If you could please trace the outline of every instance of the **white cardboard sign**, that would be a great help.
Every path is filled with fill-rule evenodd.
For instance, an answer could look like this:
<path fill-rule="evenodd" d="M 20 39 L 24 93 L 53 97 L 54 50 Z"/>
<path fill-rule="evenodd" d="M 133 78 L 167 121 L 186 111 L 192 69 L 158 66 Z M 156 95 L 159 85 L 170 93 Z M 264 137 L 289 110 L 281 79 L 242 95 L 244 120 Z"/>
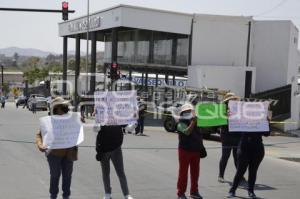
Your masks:
<path fill-rule="evenodd" d="M 83 126 L 82 126 L 80 114 L 78 113 L 67 113 L 69 114 L 61 115 L 47 116 L 40 118 L 40 129 L 42 134 L 43 140 L 43 145 L 50 149 L 59 149 L 70 148 L 78 145 L 83 142 L 84 138 Z"/>
<path fill-rule="evenodd" d="M 231 132 L 264 132 L 269 131 L 269 121 L 267 120 L 268 112 L 269 102 L 249 102 L 233 101 L 229 101 L 228 110 L 229 108 L 229 116 L 228 120 L 229 130 Z"/>
<path fill-rule="evenodd" d="M 137 95 L 136 91 L 131 90 L 129 91 L 113 91 L 95 92 L 94 96 L 95 98 L 96 121 L 98 124 L 107 126 L 112 125 L 125 125 L 129 124 L 136 123 L 137 119 L 137 113 L 138 109 L 137 102 Z"/>

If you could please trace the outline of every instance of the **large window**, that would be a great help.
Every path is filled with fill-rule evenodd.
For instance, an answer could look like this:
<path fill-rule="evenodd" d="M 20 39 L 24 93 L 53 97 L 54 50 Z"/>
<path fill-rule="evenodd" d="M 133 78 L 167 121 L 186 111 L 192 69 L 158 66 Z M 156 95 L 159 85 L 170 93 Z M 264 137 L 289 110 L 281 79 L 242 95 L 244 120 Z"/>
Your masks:
<path fill-rule="evenodd" d="M 171 65 L 172 55 L 172 39 L 170 38 L 168 33 L 156 32 L 154 32 L 154 63 L 156 64 Z"/>
<path fill-rule="evenodd" d="M 149 50 L 150 40 L 152 32 L 150 31 L 139 30 L 137 36 L 137 42 L 136 59 L 136 63 L 148 63 L 149 55 Z"/>
<path fill-rule="evenodd" d="M 176 61 L 176 65 L 181 66 L 187 66 L 188 64 L 188 60 L 189 44 L 189 39 L 187 38 L 178 38 L 177 41 L 177 50 Z"/>
<path fill-rule="evenodd" d="M 177 40 L 176 55 L 176 61 L 173 65 L 182 66 L 187 66 L 188 62 L 188 56 L 189 40 L 187 36 L 181 35 L 176 35 L 168 33 L 161 32 L 157 32 L 145 30 L 130 30 L 126 31 L 118 31 L 118 63 L 145 64 L 149 63 L 153 64 L 168 65 L 172 65 L 172 48 L 175 54 L 173 42 Z M 104 62 L 109 63 L 111 62 L 112 46 L 111 38 L 111 34 L 107 33 L 104 37 L 105 43 L 104 47 L 105 49 L 104 58 Z M 150 63 L 150 41 L 153 36 L 153 59 Z"/>
<path fill-rule="evenodd" d="M 123 63 L 134 63 L 135 61 L 135 44 L 134 31 L 122 31 L 118 32 L 118 62 Z"/>
<path fill-rule="evenodd" d="M 104 63 L 110 63 L 111 61 L 112 49 L 112 45 L 111 34 L 108 34 L 108 33 L 104 35 L 104 43 L 105 41 L 104 50 Z"/>

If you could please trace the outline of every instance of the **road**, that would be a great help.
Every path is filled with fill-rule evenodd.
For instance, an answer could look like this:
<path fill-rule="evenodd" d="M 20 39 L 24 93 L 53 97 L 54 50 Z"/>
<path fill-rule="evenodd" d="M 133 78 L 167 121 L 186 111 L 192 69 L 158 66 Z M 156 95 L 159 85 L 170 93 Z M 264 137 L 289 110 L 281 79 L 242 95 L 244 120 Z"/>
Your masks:
<path fill-rule="evenodd" d="M 37 150 L 33 143 L 35 134 L 38 129 L 38 118 L 47 114 L 46 112 L 39 112 L 35 115 L 24 109 L 16 109 L 13 104 L 9 104 L 5 110 L 0 110 L 0 199 L 44 199 L 48 198 L 49 171 L 45 156 Z M 165 199 L 176 198 L 176 185 L 178 164 L 176 147 L 178 142 L 176 134 L 165 133 L 161 127 L 146 126 L 146 136 L 140 136 L 126 135 L 123 147 L 126 171 L 132 195 L 137 199 Z M 266 156 L 259 170 L 257 183 L 258 183 L 256 194 L 262 198 L 281 199 L 298 199 L 300 194 L 300 163 L 283 160 L 278 157 L 287 157 L 300 158 L 300 138 L 272 137 L 265 139 L 266 146 Z M 95 159 L 94 143 L 96 134 L 88 127 L 85 131 L 85 140 L 79 150 L 79 161 L 75 163 L 72 188 L 72 199 L 97 199 L 102 198 L 103 194 L 100 165 Z M 204 141 L 208 151 L 208 157 L 201 160 L 200 191 L 204 198 L 209 199 L 224 198 L 228 191 L 235 170 L 231 158 L 225 176 L 229 183 L 221 184 L 217 182 L 218 166 L 220 155 L 220 143 L 212 141 Z M 113 199 L 122 198 L 120 187 L 114 170 L 112 170 Z M 245 190 L 240 189 L 236 192 L 242 198 L 246 198 L 247 194 Z"/>

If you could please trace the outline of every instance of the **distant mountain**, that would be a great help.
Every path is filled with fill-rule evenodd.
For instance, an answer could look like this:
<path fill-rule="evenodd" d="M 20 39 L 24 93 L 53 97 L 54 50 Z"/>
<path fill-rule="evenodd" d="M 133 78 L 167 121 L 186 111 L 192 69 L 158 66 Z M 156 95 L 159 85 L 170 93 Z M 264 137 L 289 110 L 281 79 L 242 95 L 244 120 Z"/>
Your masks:
<path fill-rule="evenodd" d="M 50 54 L 52 54 L 56 55 L 56 53 L 43 51 L 38 49 L 28 48 L 27 48 L 9 47 L 8 48 L 4 48 L 0 49 L 0 54 L 3 54 L 8 57 L 12 57 L 15 53 L 18 53 L 19 56 L 33 56 L 42 57 L 46 57 Z"/>

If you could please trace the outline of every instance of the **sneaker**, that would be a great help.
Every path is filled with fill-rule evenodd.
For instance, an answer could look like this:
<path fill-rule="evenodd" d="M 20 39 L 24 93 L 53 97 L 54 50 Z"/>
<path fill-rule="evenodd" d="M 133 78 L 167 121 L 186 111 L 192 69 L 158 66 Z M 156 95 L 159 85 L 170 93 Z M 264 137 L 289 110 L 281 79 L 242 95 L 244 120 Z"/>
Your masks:
<path fill-rule="evenodd" d="M 111 196 L 111 194 L 105 194 L 104 198 L 102 199 L 112 199 Z"/>
<path fill-rule="evenodd" d="M 189 196 L 193 199 L 202 199 L 202 197 L 197 191 L 197 193 L 193 193 Z"/>
<path fill-rule="evenodd" d="M 128 195 L 124 197 L 126 198 L 124 199 L 132 199 L 134 198 L 130 195 Z"/>
<path fill-rule="evenodd" d="M 229 192 L 227 196 L 224 198 L 232 198 L 236 197 L 235 192 Z"/>
<path fill-rule="evenodd" d="M 225 183 L 225 179 L 222 177 L 218 177 L 218 182 L 223 183 Z"/>
<path fill-rule="evenodd" d="M 184 194 L 180 196 L 178 196 L 178 199 L 187 199 L 187 198 Z"/>
<path fill-rule="evenodd" d="M 254 192 L 250 191 L 248 193 L 249 198 L 254 199 L 256 199 L 257 198 Z"/>

